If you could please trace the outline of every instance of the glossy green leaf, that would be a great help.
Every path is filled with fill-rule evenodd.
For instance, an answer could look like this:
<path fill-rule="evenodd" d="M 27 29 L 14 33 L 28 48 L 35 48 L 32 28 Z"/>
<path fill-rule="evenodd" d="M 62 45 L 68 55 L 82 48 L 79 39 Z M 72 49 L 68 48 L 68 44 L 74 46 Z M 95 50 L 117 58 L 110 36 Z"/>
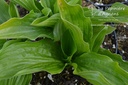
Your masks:
<path fill-rule="evenodd" d="M 94 26 L 100 26 L 104 24 L 102 23 L 109 22 L 123 23 L 127 23 L 128 21 L 127 16 L 128 18 L 128 6 L 125 5 L 121 3 L 115 2 L 117 3 L 115 3 L 109 8 L 105 11 L 103 11 L 93 8 L 95 9 L 92 9 L 84 8 L 84 14 L 86 17 L 90 17 Z"/>
<path fill-rule="evenodd" d="M 75 66 L 74 64 L 75 69 L 74 73 L 81 76 L 85 78 L 91 83 L 94 85 L 128 85 L 128 72 L 127 72 L 119 66 L 117 62 L 115 62 L 110 58 L 107 56 L 95 53 L 91 53 L 93 52 L 89 53 L 85 53 L 79 57 L 78 57 L 72 62 L 76 64 Z"/>
<path fill-rule="evenodd" d="M 81 5 L 81 3 L 82 5 L 81 0 L 65 0 L 69 3 L 68 4 L 74 5 L 77 4 L 77 3 Z"/>
<path fill-rule="evenodd" d="M 89 44 L 85 42 L 84 41 L 82 37 L 82 33 L 81 33 L 80 29 L 79 29 L 75 26 L 63 19 L 59 21 L 58 22 L 55 26 L 54 31 L 54 33 L 53 31 L 55 41 L 59 41 L 60 39 L 61 43 L 61 46 L 62 50 L 66 56 L 67 54 L 68 58 L 70 56 L 69 60 L 70 59 L 72 58 L 72 54 L 73 56 L 75 52 L 76 55 L 82 54 L 82 53 L 90 51 L 89 48 Z"/>
<path fill-rule="evenodd" d="M 39 0 L 41 1 L 41 5 L 45 8 L 50 8 L 54 14 L 55 13 L 56 13 L 58 8 L 56 2 L 58 0 Z"/>
<path fill-rule="evenodd" d="M 99 23 L 103 25 L 98 26 L 98 24 L 95 25 L 97 26 L 93 26 L 93 37 L 91 42 L 90 40 L 90 47 L 92 51 L 97 52 L 99 49 L 104 39 L 105 35 L 112 33 L 116 28 L 112 27 L 108 25 L 105 25 L 102 23 Z M 99 16 L 99 18 L 100 18 L 100 17 Z"/>
<path fill-rule="evenodd" d="M 120 21 L 111 15 L 107 12 L 96 9 L 92 9 L 92 15 L 91 19 L 95 26 L 96 25 L 103 25 L 103 23 L 108 22 L 120 22 Z"/>
<path fill-rule="evenodd" d="M 21 40 L 16 39 L 18 40 L 8 40 L 4 43 L 3 44 L 2 49 L 3 49 L 12 44 L 18 42 L 23 41 L 20 39 Z M 8 42 L 10 43 L 5 43 Z M 25 39 L 25 41 L 26 41 L 26 40 Z"/>
<path fill-rule="evenodd" d="M 114 85 L 110 83 L 100 72 L 96 71 L 81 71 L 80 73 L 79 71 L 77 75 L 79 75 L 84 78 L 88 80 L 86 81 L 90 81 L 88 82 L 91 83 L 94 85 Z"/>
<path fill-rule="evenodd" d="M 75 42 L 73 38 L 73 35 L 70 30 L 67 29 L 63 34 L 62 37 L 61 42 L 61 46 L 63 50 L 63 53 L 67 56 L 73 56 L 73 54 L 77 51 L 77 47 Z"/>
<path fill-rule="evenodd" d="M 127 71 L 128 71 L 128 61 L 122 60 L 122 57 L 120 55 L 112 53 L 108 50 L 101 48 L 100 48 L 98 52 L 99 53 L 103 55 L 105 55 L 111 58 L 112 59 L 114 60 L 112 61 L 118 62 L 121 67 Z"/>
<path fill-rule="evenodd" d="M 22 42 L 6 42 L 9 43 L 8 45 L 4 46 L 4 48 L 0 50 L 0 80 L 13 77 L 14 76 L 16 76 L 28 74 L 41 71 L 45 71 L 49 72 L 53 74 L 56 74 L 61 72 L 65 66 L 65 65 L 62 60 L 63 59 L 63 55 L 62 53 L 59 45 L 54 43 L 53 41 L 44 39 L 46 40 L 44 40 L 36 42 L 28 42 L 30 41 Z"/>
<path fill-rule="evenodd" d="M 10 16 L 8 12 L 9 7 L 5 1 L 6 0 L 0 0 L 0 24 L 6 21 L 10 18 Z"/>
<path fill-rule="evenodd" d="M 91 45 L 90 43 L 91 49 L 91 51 L 96 52 L 99 50 L 100 46 L 102 43 L 104 39 L 106 34 L 107 34 L 107 31 L 108 27 L 107 26 L 103 28 L 98 34 L 94 35 L 91 42 L 90 41 Z"/>
<path fill-rule="evenodd" d="M 18 10 L 15 4 L 11 2 L 9 4 L 9 13 L 11 17 L 19 17 L 19 15 Z"/>
<path fill-rule="evenodd" d="M 74 43 L 69 47 L 73 48 L 72 51 L 69 52 L 74 53 L 76 48 L 74 48 L 74 46 L 77 47 L 77 50 L 75 54 L 78 55 L 79 55 L 85 52 L 89 52 L 90 51 L 89 48 L 89 44 L 85 42 L 84 43 L 83 34 L 80 28 L 73 23 L 72 24 L 72 19 L 70 23 L 66 18 L 66 14 L 68 14 L 69 11 L 69 9 L 67 13 L 66 9 L 67 11 L 67 8 L 70 9 L 70 7 L 66 2 L 62 0 L 58 0 L 58 4 L 60 8 L 59 11 L 60 9 L 60 14 L 62 22 L 62 26 L 60 28 L 61 33 L 60 31 L 61 36 L 60 34 L 61 38 L 60 36 L 61 41 L 61 45 L 63 52 L 67 52 L 65 51 L 69 50 L 66 38 L 63 37 L 65 36 L 63 36 L 66 30 L 67 32 L 67 30 L 70 31 L 66 33 L 70 33 L 66 35 L 69 35 L 69 39 L 72 39 L 70 43 Z M 70 17 L 72 16 L 69 16 L 70 14 L 67 16 Z M 74 10 L 76 9 L 71 9 Z M 62 46 L 63 45 L 65 46 Z"/>
<path fill-rule="evenodd" d="M 44 7 L 48 7 L 49 8 L 53 7 L 53 2 L 54 4 L 56 0 L 39 0 L 41 1 L 41 5 Z"/>
<path fill-rule="evenodd" d="M 115 29 L 116 31 L 116 28 L 108 25 L 106 25 L 104 26 L 93 26 L 93 36 L 96 36 L 100 31 L 104 29 L 104 27 L 107 26 L 107 28 L 106 35 L 112 33 Z"/>
<path fill-rule="evenodd" d="M 68 22 L 69 22 L 75 26 L 79 29 L 80 29 L 83 34 L 83 39 L 88 42 L 92 37 L 92 28 L 90 18 L 84 16 L 84 13 L 82 7 L 79 5 L 72 6 L 67 4 L 64 0 L 58 0 L 58 4 L 60 11 L 61 17 L 67 21 Z"/>
<path fill-rule="evenodd" d="M 3 39 L 1 40 L 0 38 L 0 49 L 1 49 L 3 45 L 6 41 L 7 40 Z"/>
<path fill-rule="evenodd" d="M 36 26 L 42 26 L 53 27 L 60 18 L 60 15 L 57 13 L 48 18 L 46 16 L 38 18 L 33 21 L 31 25 Z"/>
<path fill-rule="evenodd" d="M 39 25 L 38 24 L 48 19 L 48 17 L 47 16 L 43 16 L 41 17 L 40 17 L 34 20 L 31 24 L 31 25 L 36 26 L 41 26 Z"/>
<path fill-rule="evenodd" d="M 0 81 L 0 85 L 29 85 L 32 78 L 32 75 L 28 74 L 28 75 L 17 76 L 9 79 L 1 80 Z"/>
<path fill-rule="evenodd" d="M 63 33 L 62 28 L 63 27 L 62 24 L 63 24 L 61 20 L 60 20 L 55 24 L 53 32 L 54 37 L 54 41 L 60 41 L 61 38 L 63 34 L 62 31 Z"/>
<path fill-rule="evenodd" d="M 49 16 L 51 14 L 52 10 L 49 8 L 44 8 L 42 11 L 42 12 L 45 16 Z"/>
<path fill-rule="evenodd" d="M 92 26 L 105 26 L 103 24 L 106 22 L 118 22 L 119 24 L 120 21 L 108 13 L 104 11 L 99 10 L 94 8 L 92 9 L 90 9 L 86 7 L 83 8 L 85 17 L 90 17 L 90 18 L 92 22 Z"/>
<path fill-rule="evenodd" d="M 45 37 L 52 38 L 52 29 L 45 28 L 32 26 L 30 25 L 34 19 L 35 19 L 41 15 L 39 13 L 35 13 L 31 12 L 29 14 L 22 18 L 13 18 L 4 23 L 0 25 L 0 39 L 4 39 L 17 38 L 28 38 L 32 40 L 34 40 L 39 37 Z"/>
<path fill-rule="evenodd" d="M 59 8 L 57 4 L 57 0 L 54 5 L 54 13 L 58 13 L 59 12 Z"/>
<path fill-rule="evenodd" d="M 29 11 L 34 10 L 32 11 L 39 12 L 41 11 L 36 7 L 35 2 L 35 0 L 11 0 L 13 3 L 18 4 L 23 7 Z"/>
<path fill-rule="evenodd" d="M 91 42 L 90 40 L 90 47 L 92 51 L 97 52 L 99 49 L 104 39 L 105 35 L 112 33 L 116 28 L 109 26 L 93 26 L 93 37 Z"/>
<path fill-rule="evenodd" d="M 105 11 L 113 15 L 113 17 L 114 17 L 122 22 L 126 22 L 127 24 L 128 20 L 128 17 L 127 19 L 128 15 L 128 6 L 118 2 L 114 3 L 110 8 L 107 8 L 109 9 Z"/>
<path fill-rule="evenodd" d="M 89 46 L 90 45 L 86 42 L 84 42 L 83 38 L 82 33 L 78 27 L 70 23 L 62 18 L 63 22 L 63 24 L 61 28 L 62 30 L 61 34 L 64 35 L 65 31 L 68 30 L 70 31 L 67 33 L 71 33 L 68 35 L 72 35 L 67 37 L 70 37 L 69 40 L 70 38 L 73 39 L 73 41 L 69 43 L 76 43 L 75 44 L 77 48 L 76 56 L 77 55 L 79 55 L 85 52 L 89 52 L 90 51 Z M 68 47 L 69 46 L 64 46 L 67 47 L 67 49 L 65 48 L 66 49 L 61 48 L 63 49 L 61 50 L 66 50 L 64 52 L 69 49 Z M 68 43 L 67 42 L 66 38 L 65 41 L 62 42 L 61 40 L 61 43 Z M 60 38 L 63 39 L 63 36 Z M 74 46 L 73 44 L 71 45 Z M 64 45 L 66 44 L 62 44 Z M 63 47 L 65 47 L 63 46 L 61 46 Z"/>

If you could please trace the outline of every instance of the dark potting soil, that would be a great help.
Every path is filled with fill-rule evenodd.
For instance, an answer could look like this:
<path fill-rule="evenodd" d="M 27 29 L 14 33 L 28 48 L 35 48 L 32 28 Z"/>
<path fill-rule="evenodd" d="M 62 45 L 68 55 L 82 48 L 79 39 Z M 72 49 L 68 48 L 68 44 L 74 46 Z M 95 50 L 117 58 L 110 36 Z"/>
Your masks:
<path fill-rule="evenodd" d="M 112 34 L 106 35 L 103 45 L 103 48 L 105 48 L 109 50 L 114 53 L 121 55 L 124 60 L 128 60 L 128 25 L 120 24 L 118 24 L 117 28 Z"/>
<path fill-rule="evenodd" d="M 64 69 L 64 71 L 59 74 L 52 75 L 44 71 L 42 72 L 35 73 L 33 74 L 33 78 L 31 82 L 31 85 L 93 85 L 91 84 L 83 78 L 82 78 L 79 76 L 73 74 L 73 70 L 72 67 L 68 67 Z"/>

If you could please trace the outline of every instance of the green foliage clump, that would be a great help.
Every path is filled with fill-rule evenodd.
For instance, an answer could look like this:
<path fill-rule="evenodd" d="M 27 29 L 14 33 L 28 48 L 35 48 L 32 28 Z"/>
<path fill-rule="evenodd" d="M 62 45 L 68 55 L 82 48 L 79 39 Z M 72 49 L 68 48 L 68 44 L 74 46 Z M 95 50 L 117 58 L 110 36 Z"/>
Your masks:
<path fill-rule="evenodd" d="M 3 0 L 1 0 L 0 3 L 0 60 L 0 85 L 29 85 L 32 77 L 31 76 L 32 73 L 42 71 L 46 71 L 52 74 L 56 74 L 61 72 L 67 65 L 74 66 L 74 74 L 78 75 L 86 79 L 94 85 L 128 85 L 128 62 L 123 60 L 122 60 L 121 56 L 110 52 L 100 47 L 103 41 L 105 36 L 115 30 L 115 28 L 104 24 L 106 22 L 112 22 L 121 23 L 119 22 L 127 23 L 128 19 L 125 17 L 128 17 L 128 7 L 120 3 L 116 3 L 111 7 L 117 7 L 119 6 L 124 8 L 126 10 L 116 10 L 113 12 L 118 12 L 118 17 L 110 15 L 113 11 L 108 10 L 104 12 L 96 9 L 89 9 L 85 7 L 80 6 L 81 0 L 40 0 L 39 2 L 36 0 L 10 0 L 10 3 L 8 4 Z M 20 14 L 18 13 L 17 4 L 29 11 L 30 12 L 23 17 L 20 17 Z M 99 15 L 101 14 L 105 14 L 107 16 Z M 102 24 L 102 26 L 98 26 L 98 24 Z"/>

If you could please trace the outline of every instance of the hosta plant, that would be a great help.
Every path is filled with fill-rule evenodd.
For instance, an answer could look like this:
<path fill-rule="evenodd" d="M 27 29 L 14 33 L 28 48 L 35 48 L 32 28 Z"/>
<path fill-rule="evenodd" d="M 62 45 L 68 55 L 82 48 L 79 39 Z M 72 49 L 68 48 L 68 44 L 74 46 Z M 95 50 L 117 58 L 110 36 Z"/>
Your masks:
<path fill-rule="evenodd" d="M 115 30 L 116 28 L 103 24 L 107 22 L 123 23 L 127 23 L 128 19 L 127 20 L 128 14 L 128 6 L 119 3 L 115 3 L 112 7 L 117 7 L 119 6 L 125 8 L 125 10 L 115 10 L 114 12 L 118 12 L 118 17 L 113 15 L 108 15 L 113 11 L 107 10 L 105 12 L 95 9 L 89 9 L 85 7 L 80 6 L 81 1 L 79 0 L 20 0 L 10 0 L 10 3 L 8 5 L 4 0 L 0 0 L 0 59 L 0 85 L 29 85 L 32 78 L 31 74 L 35 72 L 46 71 L 52 74 L 57 74 L 63 71 L 66 66 L 73 66 L 75 75 L 78 75 L 86 79 L 94 85 L 128 85 L 128 61 L 122 60 L 121 56 L 110 52 L 110 51 L 103 49 L 101 46 L 105 36 Z M 20 17 L 20 14 L 18 12 L 17 5 L 19 5 L 30 12 L 23 17 Z M 107 16 L 99 15 L 99 13 L 105 14 Z M 103 25 L 101 26 L 95 25 L 97 24 Z"/>

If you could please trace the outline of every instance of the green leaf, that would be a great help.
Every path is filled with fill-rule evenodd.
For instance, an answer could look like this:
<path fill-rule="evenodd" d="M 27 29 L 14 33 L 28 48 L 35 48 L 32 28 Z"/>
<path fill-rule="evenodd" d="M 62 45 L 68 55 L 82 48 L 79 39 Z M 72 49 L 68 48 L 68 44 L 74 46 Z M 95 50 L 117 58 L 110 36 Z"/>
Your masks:
<path fill-rule="evenodd" d="M 75 44 L 76 46 L 74 47 L 77 47 L 77 50 L 75 54 L 78 55 L 79 55 L 85 52 L 89 52 L 90 51 L 89 46 L 89 44 L 83 40 L 83 38 L 82 33 L 78 27 L 70 23 L 62 18 L 63 23 L 60 29 L 61 29 L 62 33 L 61 31 L 62 36 L 61 39 L 62 39 L 66 36 L 63 36 L 66 30 L 68 30 L 70 31 L 66 33 L 70 33 L 66 35 L 69 35 L 68 38 L 73 40 L 72 41 L 72 42 L 69 43 L 75 43 L 71 45 L 73 46 L 72 47 L 73 49 Z M 62 50 L 66 50 L 64 52 L 67 50 L 69 49 L 67 44 L 67 46 L 65 46 L 67 42 L 67 40 L 65 39 L 62 41 L 60 42 L 63 43 L 64 46 L 61 47 L 65 47 L 67 47 L 63 49 L 63 48 L 62 49 Z"/>
<path fill-rule="evenodd" d="M 81 5 L 81 0 L 65 0 L 69 3 L 67 4 L 76 5 L 77 3 Z"/>
<path fill-rule="evenodd" d="M 41 71 L 45 71 L 49 72 L 53 74 L 56 74 L 61 72 L 65 66 L 65 65 L 62 60 L 63 58 L 63 54 L 59 45 L 50 40 L 45 39 L 45 40 L 40 41 L 36 42 L 28 42 L 30 41 L 22 42 L 8 42 L 7 41 L 8 45 L 4 46 L 4 48 L 0 50 L 0 80 L 7 79 L 5 78 L 10 78 L 16 76 L 28 74 Z"/>
<path fill-rule="evenodd" d="M 57 0 L 56 1 L 54 5 L 54 13 L 58 13 L 59 12 L 59 8 L 57 4 Z"/>
<path fill-rule="evenodd" d="M 117 28 L 107 25 L 104 26 L 93 26 L 93 36 L 95 36 L 99 33 L 102 31 L 100 30 L 102 30 L 107 26 L 107 28 L 106 35 L 111 33 Z"/>
<path fill-rule="evenodd" d="M 94 85 L 114 85 L 110 83 L 100 72 L 96 71 L 82 71 L 77 73 L 80 73 L 76 75 L 79 75 L 84 78 L 88 80 L 88 81 Z"/>
<path fill-rule="evenodd" d="M 107 34 L 107 31 L 108 27 L 107 26 L 103 28 L 98 34 L 94 35 L 93 36 L 92 41 L 90 43 L 91 51 L 96 52 L 99 50 L 100 46 L 102 43 L 104 39 L 106 34 Z M 94 32 L 95 32 L 95 31 L 94 30 Z"/>
<path fill-rule="evenodd" d="M 60 35 L 61 37 L 60 36 L 61 41 L 61 45 L 63 52 L 67 52 L 66 56 L 67 55 L 74 55 L 73 53 L 76 51 L 75 55 L 74 57 L 81 54 L 85 52 L 89 52 L 90 51 L 89 46 L 89 44 L 85 42 L 83 38 L 83 34 L 81 30 L 78 26 L 73 23 L 68 21 L 66 18 L 66 16 L 70 17 L 72 17 L 68 15 L 72 15 L 68 13 L 71 13 L 69 12 L 76 9 L 73 9 L 67 12 L 67 8 L 70 9 L 70 6 L 65 2 L 62 0 L 58 0 L 58 4 L 60 8 L 59 10 L 60 10 L 61 19 L 62 21 L 61 20 L 62 23 L 59 29 L 60 29 Z M 66 32 L 68 39 L 71 39 L 70 43 L 72 45 L 70 46 L 70 48 L 73 48 L 71 49 L 69 49 L 69 45 L 68 46 L 67 41 L 65 37 L 66 36 L 65 33 Z M 67 50 L 70 50 L 70 53 L 68 54 Z M 59 30 L 55 30 L 53 31 L 58 31 Z M 76 49 L 77 46 L 77 52 L 75 49 Z M 68 32 L 65 31 L 69 30 L 68 31 Z M 59 34 L 57 35 L 58 37 L 59 35 Z M 58 32 L 54 32 L 56 33 Z M 71 57 L 73 56 L 69 56 Z M 74 21 L 75 23 L 75 20 Z M 72 44 L 71 43 L 74 43 Z M 75 45 L 75 48 L 74 47 Z"/>
<path fill-rule="evenodd" d="M 128 21 L 127 16 L 128 18 L 128 6 L 125 5 L 121 3 L 117 2 L 115 3 L 109 8 L 105 11 L 102 11 L 94 8 L 94 9 L 83 8 L 84 10 L 84 14 L 86 17 L 90 17 L 93 24 L 93 25 L 97 26 L 101 26 L 103 23 L 108 22 L 124 23 L 127 23 Z"/>
<path fill-rule="evenodd" d="M 35 12 L 40 12 L 40 10 L 36 7 L 35 0 L 11 0 L 13 3 L 18 4 L 23 7 L 29 11 L 33 10 Z"/>
<path fill-rule="evenodd" d="M 31 25 L 36 26 L 42 26 L 53 27 L 60 18 L 60 15 L 57 13 L 51 16 L 52 17 L 47 18 L 47 16 L 41 17 L 34 20 Z"/>
<path fill-rule="evenodd" d="M 109 9 L 105 11 L 113 15 L 113 17 L 114 17 L 123 23 L 124 22 L 125 23 L 126 22 L 127 24 L 128 20 L 128 17 L 127 19 L 128 15 L 128 6 L 118 2 L 114 3 L 110 8 L 107 8 Z"/>
<path fill-rule="evenodd" d="M 110 13 L 96 9 L 92 9 L 92 15 L 91 19 L 95 26 L 97 23 L 97 25 L 101 25 L 106 22 L 118 22 L 120 21 L 111 15 L 110 14 Z"/>
<path fill-rule="evenodd" d="M 3 46 L 3 44 L 7 41 L 3 39 L 1 40 L 0 41 L 0 50 Z"/>
<path fill-rule="evenodd" d="M 116 27 L 108 26 L 107 25 L 108 28 L 106 34 L 106 35 L 112 33 L 115 29 L 116 31 Z"/>
<path fill-rule="evenodd" d="M 9 79 L 1 80 L 0 81 L 0 85 L 29 85 L 32 78 L 33 77 L 29 74 L 27 75 L 17 76 Z"/>
<path fill-rule="evenodd" d="M 51 14 L 52 10 L 49 8 L 44 8 L 42 11 L 42 12 L 45 16 L 49 16 Z"/>
<path fill-rule="evenodd" d="M 60 41 L 61 37 L 63 35 L 62 31 L 63 33 L 62 29 L 63 25 L 62 26 L 63 22 L 61 20 L 57 20 L 59 21 L 55 24 L 53 32 L 54 37 L 54 41 Z"/>
<path fill-rule="evenodd" d="M 60 20 L 55 26 L 53 34 L 54 34 L 54 39 L 55 41 L 59 41 L 60 39 L 61 43 L 61 47 L 63 52 L 66 56 L 67 58 L 68 56 L 70 60 L 71 59 L 75 53 L 75 56 L 82 54 L 82 53 L 90 51 L 89 46 L 89 44 L 85 42 L 84 41 L 82 37 L 82 33 L 81 33 L 80 29 L 79 29 L 75 26 L 63 19 L 62 19 L 63 21 Z"/>
<path fill-rule="evenodd" d="M 84 12 L 81 6 L 79 5 L 72 6 L 67 4 L 64 0 L 58 0 L 58 4 L 60 12 L 62 18 L 66 20 L 68 22 L 69 22 L 74 25 L 79 29 L 80 29 L 83 34 L 83 39 L 88 42 L 89 41 L 91 40 L 92 36 L 92 29 L 91 22 L 90 18 L 84 16 Z"/>
<path fill-rule="evenodd" d="M 63 52 L 65 56 L 65 59 L 69 61 L 67 62 L 71 62 L 71 59 L 74 54 L 77 50 L 76 43 L 74 39 L 73 40 L 74 37 L 70 29 L 66 29 L 62 21 L 60 19 L 55 26 L 54 29 L 53 33 L 54 35 L 54 41 L 61 41 L 61 47 Z"/>
<path fill-rule="evenodd" d="M 34 40 L 39 37 L 46 37 L 50 38 L 54 37 L 52 35 L 52 29 L 39 27 L 32 26 L 30 25 L 33 21 L 35 19 L 41 15 L 39 13 L 35 13 L 31 12 L 29 14 L 22 18 L 12 18 L 6 22 L 0 25 L 0 39 L 20 38 L 27 38 L 33 40 Z"/>
<path fill-rule="evenodd" d="M 90 48 L 93 52 L 97 52 L 99 49 L 105 37 L 105 35 L 112 33 L 116 28 L 106 25 L 102 26 L 93 26 L 93 34 L 92 41 L 90 41 Z"/>
<path fill-rule="evenodd" d="M 70 30 L 67 30 L 63 33 L 61 41 L 61 46 L 63 50 L 63 53 L 67 56 L 73 56 L 73 54 L 77 51 L 77 47 L 75 42 L 73 38 L 73 35 Z"/>
<path fill-rule="evenodd" d="M 76 64 L 75 65 L 73 64 L 75 68 L 75 69 L 74 73 L 83 77 L 84 78 L 85 78 L 91 83 L 94 85 L 128 85 L 128 72 L 127 72 L 119 66 L 117 62 L 115 62 L 110 58 L 107 56 L 95 53 L 91 53 L 93 52 L 89 53 L 85 53 L 79 57 L 78 57 L 72 62 Z"/>
<path fill-rule="evenodd" d="M 103 55 L 105 55 L 111 58 L 112 59 L 114 60 L 112 61 L 118 62 L 121 67 L 127 71 L 128 71 L 128 61 L 122 60 L 122 57 L 120 55 L 112 53 L 108 50 L 101 48 L 100 48 L 98 52 L 99 53 Z"/>
<path fill-rule="evenodd" d="M 56 5 L 57 0 L 39 0 L 41 1 L 41 5 L 45 8 L 50 8 L 54 14 L 55 13 L 56 13 L 58 9 L 57 4 Z"/>
<path fill-rule="evenodd" d="M 9 4 L 9 13 L 11 17 L 19 17 L 19 15 L 18 10 L 15 4 L 11 2 Z"/>
<path fill-rule="evenodd" d="M 101 45 L 102 44 L 105 37 L 105 35 L 112 33 L 116 28 L 109 26 L 94 26 L 93 29 L 93 37 L 91 42 L 90 40 L 90 48 L 92 51 L 97 52 L 99 49 Z"/>
<path fill-rule="evenodd" d="M 41 5 L 45 8 L 45 7 L 48 8 L 46 7 L 50 8 L 54 5 L 50 3 L 55 3 L 56 0 L 39 0 L 41 1 Z"/>
<path fill-rule="evenodd" d="M 84 12 L 84 16 L 86 17 L 90 17 L 90 18 L 92 22 L 92 26 L 104 26 L 104 23 L 107 22 L 118 22 L 119 24 L 120 21 L 111 15 L 107 12 L 96 9 L 95 8 L 91 9 L 90 9 L 86 7 L 83 8 Z"/>
<path fill-rule="evenodd" d="M 6 21 L 10 18 L 10 16 L 8 12 L 9 7 L 5 1 L 6 0 L 0 0 L 0 24 Z"/>

